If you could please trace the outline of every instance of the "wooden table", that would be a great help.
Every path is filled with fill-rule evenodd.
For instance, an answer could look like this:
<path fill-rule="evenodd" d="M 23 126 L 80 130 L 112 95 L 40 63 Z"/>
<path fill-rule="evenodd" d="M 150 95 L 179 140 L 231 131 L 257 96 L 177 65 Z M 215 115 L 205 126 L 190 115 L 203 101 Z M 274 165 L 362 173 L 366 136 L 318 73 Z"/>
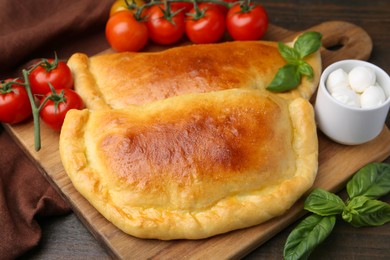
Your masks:
<path fill-rule="evenodd" d="M 356 24 L 368 32 L 374 43 L 373 51 L 369 61 L 383 68 L 386 72 L 390 73 L 390 0 L 382 0 L 365 1 L 361 0 L 328 1 L 314 0 L 266 0 L 260 1 L 267 9 L 271 23 L 293 31 L 303 30 L 326 21 L 335 20 L 347 21 Z M 110 257 L 77 218 L 73 213 L 66 216 L 41 221 L 43 232 L 42 240 L 38 247 L 28 253 L 23 257 L 31 259 L 52 259 L 56 258 L 65 259 L 106 259 Z M 390 224 L 373 228 L 354 228 L 340 220 L 337 224 L 330 237 L 312 253 L 312 259 L 390 259 Z M 286 238 L 296 224 L 296 222 L 248 255 L 245 259 L 282 259 L 283 249 Z M 381 198 L 390 203 L 390 195 Z M 345 191 L 341 191 L 339 196 L 346 196 Z M 390 127 L 390 116 L 386 123 Z M 386 158 L 386 162 L 390 163 L 390 158 Z"/>

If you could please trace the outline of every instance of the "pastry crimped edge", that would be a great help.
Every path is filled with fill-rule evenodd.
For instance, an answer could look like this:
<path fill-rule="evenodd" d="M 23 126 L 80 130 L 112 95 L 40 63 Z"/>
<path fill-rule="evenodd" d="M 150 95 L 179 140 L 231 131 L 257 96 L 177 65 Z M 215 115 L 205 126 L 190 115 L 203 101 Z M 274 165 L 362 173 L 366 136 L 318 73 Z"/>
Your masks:
<path fill-rule="evenodd" d="M 125 213 L 119 208 L 109 202 L 104 196 L 105 192 L 96 193 L 96 189 L 99 185 L 99 176 L 90 168 L 85 154 L 84 131 L 84 125 L 88 120 L 89 114 L 94 112 L 86 109 L 81 111 L 71 110 L 65 120 L 60 139 L 60 153 L 66 171 L 76 189 L 107 219 L 126 233 L 142 238 L 155 238 L 163 240 L 180 239 L 201 239 L 234 230 L 256 225 L 283 214 L 313 185 L 318 167 L 318 144 L 313 109 L 310 103 L 302 98 L 297 98 L 289 104 L 289 113 L 293 130 L 293 148 L 297 159 L 295 173 L 292 177 L 273 187 L 268 187 L 268 194 L 256 191 L 249 192 L 243 195 L 229 197 L 219 201 L 207 210 L 199 212 L 173 211 L 167 211 L 150 208 L 145 209 L 133 208 Z M 137 218 L 143 215 L 156 215 L 162 221 L 157 225 L 151 222 L 143 222 L 143 218 Z M 223 221 L 219 222 L 214 219 L 216 215 L 223 215 L 223 219 L 240 219 L 242 222 L 230 221 L 232 222 Z M 244 204 L 239 201 L 245 200 Z M 170 228 L 174 226 L 174 231 Z"/>
<path fill-rule="evenodd" d="M 100 90 L 98 87 L 94 77 L 89 69 L 89 58 L 87 55 L 80 53 L 76 53 L 71 56 L 67 64 L 71 68 L 74 80 L 74 85 L 77 92 L 82 98 L 84 102 L 88 108 L 101 109 L 110 109 L 111 107 L 106 103 Z M 81 88 L 78 86 L 83 86 Z"/>

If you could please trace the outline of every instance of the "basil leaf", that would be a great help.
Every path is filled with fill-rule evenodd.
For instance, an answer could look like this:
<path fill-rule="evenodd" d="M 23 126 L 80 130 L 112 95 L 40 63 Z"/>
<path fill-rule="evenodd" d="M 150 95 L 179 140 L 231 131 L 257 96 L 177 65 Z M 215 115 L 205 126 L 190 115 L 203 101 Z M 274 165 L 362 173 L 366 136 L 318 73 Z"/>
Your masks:
<path fill-rule="evenodd" d="M 390 205 L 387 203 L 378 200 L 374 200 L 364 196 L 359 196 L 354 198 L 350 201 L 342 214 L 343 219 L 351 224 L 356 227 L 367 226 L 379 226 L 384 224 L 390 221 Z"/>
<path fill-rule="evenodd" d="M 282 92 L 287 91 L 296 87 L 300 82 L 301 78 L 300 74 L 298 70 L 298 65 L 287 64 L 286 65 L 279 69 L 274 78 L 270 84 L 267 88 L 268 90 L 276 92 Z"/>
<path fill-rule="evenodd" d="M 306 32 L 301 35 L 297 39 L 294 44 L 294 48 L 299 54 L 301 59 L 317 51 L 321 46 L 321 42 L 322 36 L 320 33 L 316 32 Z"/>
<path fill-rule="evenodd" d="M 301 61 L 299 65 L 298 70 L 300 73 L 300 74 L 304 75 L 308 77 L 308 79 L 312 79 L 314 75 L 314 72 L 312 68 L 307 62 Z"/>
<path fill-rule="evenodd" d="M 323 242 L 330 234 L 336 222 L 336 216 L 327 216 L 325 217 L 314 214 L 304 219 L 301 223 L 300 222 L 297 226 L 290 234 L 287 239 L 286 243 L 284 247 L 284 259 L 307 259 L 310 254 L 316 246 Z"/>
<path fill-rule="evenodd" d="M 282 92 L 287 91 L 293 89 L 298 86 L 301 80 L 302 75 L 306 76 L 310 79 L 313 77 L 314 73 L 313 69 L 307 62 L 303 61 L 303 58 L 312 53 L 318 50 L 321 46 L 321 41 L 322 35 L 317 32 L 306 32 L 299 36 L 295 42 L 293 48 L 290 47 L 283 43 L 279 42 L 278 47 L 279 52 L 284 59 L 288 64 L 278 70 L 274 78 L 270 84 L 267 88 L 268 90 L 276 92 Z"/>
<path fill-rule="evenodd" d="M 278 43 L 278 48 L 279 52 L 284 59 L 285 59 L 287 63 L 298 65 L 299 64 L 300 56 L 299 52 L 293 48 L 292 48 L 281 42 Z"/>
<path fill-rule="evenodd" d="M 340 214 L 344 211 L 345 205 L 341 198 L 336 195 L 324 190 L 320 189 L 314 189 L 310 194 L 305 201 L 304 206 L 305 209 L 314 213 L 321 216 L 327 216 Z"/>
<path fill-rule="evenodd" d="M 372 199 L 376 199 L 390 192 L 390 164 L 384 163 L 370 163 L 359 170 L 352 178 L 347 184 L 347 193 L 351 199 L 355 197 L 363 195 L 367 197 Z"/>

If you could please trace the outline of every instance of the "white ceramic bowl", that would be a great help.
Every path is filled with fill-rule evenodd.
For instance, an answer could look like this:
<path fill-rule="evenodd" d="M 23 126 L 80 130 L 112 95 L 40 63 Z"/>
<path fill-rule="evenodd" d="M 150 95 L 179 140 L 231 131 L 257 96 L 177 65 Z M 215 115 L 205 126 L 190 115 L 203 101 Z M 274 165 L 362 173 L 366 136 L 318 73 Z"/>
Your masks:
<path fill-rule="evenodd" d="M 321 76 L 315 104 L 315 112 L 317 124 L 320 130 L 331 139 L 341 144 L 352 145 L 362 144 L 371 140 L 378 136 L 383 129 L 390 105 L 390 78 L 387 73 L 377 66 L 368 62 L 357 60 L 343 60 L 332 64 L 325 69 Z M 325 83 L 330 73 L 340 68 L 347 72 L 347 73 L 357 66 L 365 66 L 370 68 L 376 73 L 376 81 L 384 90 L 386 97 L 386 101 L 377 107 L 369 108 L 355 108 L 341 103 L 331 96 L 326 87 Z"/>

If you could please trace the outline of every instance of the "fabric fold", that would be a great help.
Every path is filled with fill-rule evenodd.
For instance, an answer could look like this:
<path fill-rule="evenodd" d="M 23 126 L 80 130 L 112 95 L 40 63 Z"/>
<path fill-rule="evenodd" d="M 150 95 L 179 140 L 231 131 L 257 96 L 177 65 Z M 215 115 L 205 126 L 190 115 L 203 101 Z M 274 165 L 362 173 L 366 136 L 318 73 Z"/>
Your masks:
<path fill-rule="evenodd" d="M 102 27 L 108 18 L 110 5 L 113 1 L 94 1 L 90 0 L 84 1 L 62 1 L 40 0 L 36 1 L 32 0 L 22 1 L 2 0 L 0 3 L 0 16 L 2 20 L 2 24 L 0 28 L 0 70 L 9 70 L 24 61 L 32 52 L 36 51 L 45 46 L 51 41 L 66 41 L 79 35 L 81 37 L 85 34 Z"/>
<path fill-rule="evenodd" d="M 11 259 L 17 256 L 38 244 L 41 235 L 41 231 L 36 218 L 50 216 L 61 215 L 70 212 L 70 207 L 48 182 L 19 147 L 15 145 L 8 133 L 1 129 L 0 138 L 1 149 L 0 160 L 0 228 L 1 232 L 0 255 L 6 259 Z"/>

